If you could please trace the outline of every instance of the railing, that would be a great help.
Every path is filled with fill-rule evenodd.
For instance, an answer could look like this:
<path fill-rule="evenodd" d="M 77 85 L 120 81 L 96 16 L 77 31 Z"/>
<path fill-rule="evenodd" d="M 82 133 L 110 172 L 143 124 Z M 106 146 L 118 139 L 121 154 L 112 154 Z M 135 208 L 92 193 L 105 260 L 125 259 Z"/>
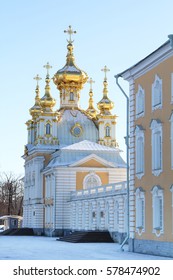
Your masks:
<path fill-rule="evenodd" d="M 116 183 L 99 186 L 87 189 L 85 189 L 77 191 L 72 191 L 71 194 L 70 201 L 75 200 L 90 198 L 99 197 L 103 197 L 121 194 L 124 193 L 125 195 L 127 187 L 127 183 L 125 182 L 118 182 L 120 183 Z"/>

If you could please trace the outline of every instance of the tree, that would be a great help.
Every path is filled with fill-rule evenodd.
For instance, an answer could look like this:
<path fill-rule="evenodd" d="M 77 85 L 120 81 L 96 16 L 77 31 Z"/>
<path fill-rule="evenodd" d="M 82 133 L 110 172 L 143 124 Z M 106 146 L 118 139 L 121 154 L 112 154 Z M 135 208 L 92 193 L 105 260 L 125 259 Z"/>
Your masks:
<path fill-rule="evenodd" d="M 11 173 L 7 174 L 8 173 L 2 173 L 4 174 L 0 175 L 0 216 L 7 215 L 22 215 L 23 191 L 23 180 L 19 177 L 18 177 Z"/>

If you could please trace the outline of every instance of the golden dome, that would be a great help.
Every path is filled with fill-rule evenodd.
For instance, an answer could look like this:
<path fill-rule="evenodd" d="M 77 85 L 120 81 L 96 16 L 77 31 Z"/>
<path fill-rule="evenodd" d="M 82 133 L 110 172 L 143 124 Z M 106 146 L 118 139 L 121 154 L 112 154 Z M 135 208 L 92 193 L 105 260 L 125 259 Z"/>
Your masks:
<path fill-rule="evenodd" d="M 100 110 L 100 114 L 105 115 L 111 115 L 110 109 L 111 110 L 112 110 L 114 106 L 114 104 L 108 97 L 108 91 L 107 87 L 108 85 L 106 76 L 103 83 L 104 86 L 103 91 L 103 97 L 97 104 L 98 109 Z"/>
<path fill-rule="evenodd" d="M 71 84 L 81 90 L 84 84 L 87 80 L 88 78 L 87 74 L 75 65 L 75 61 L 73 53 L 73 46 L 71 40 L 70 42 L 67 46 L 67 48 L 68 52 L 66 57 L 67 57 L 65 66 L 62 69 L 58 70 L 56 74 L 54 75 L 53 80 L 59 90 L 61 90 L 66 85 L 70 86 Z"/>

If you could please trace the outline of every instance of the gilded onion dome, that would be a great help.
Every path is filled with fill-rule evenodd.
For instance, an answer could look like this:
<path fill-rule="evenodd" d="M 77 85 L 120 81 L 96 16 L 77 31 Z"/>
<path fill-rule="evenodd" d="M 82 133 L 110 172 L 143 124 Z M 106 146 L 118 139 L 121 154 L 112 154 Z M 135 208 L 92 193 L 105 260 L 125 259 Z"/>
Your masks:
<path fill-rule="evenodd" d="M 89 99 L 89 105 L 87 110 L 85 111 L 92 117 L 96 117 L 97 113 L 97 111 L 94 107 L 93 95 L 92 84 L 96 82 L 91 79 L 93 78 L 90 78 L 88 82 L 89 83 L 90 83 Z"/>
<path fill-rule="evenodd" d="M 52 109 L 56 103 L 55 99 L 51 96 L 50 89 L 50 84 L 49 86 L 50 80 L 49 73 L 49 69 L 53 67 L 48 64 L 50 63 L 47 63 L 47 64 L 43 66 L 43 67 L 47 69 L 47 73 L 45 81 L 46 83 L 45 89 L 45 93 L 43 97 L 40 99 L 40 103 L 43 109 L 44 110 L 48 111 L 52 111 Z"/>
<path fill-rule="evenodd" d="M 59 90 L 70 87 L 77 88 L 78 90 L 82 89 L 83 86 L 86 81 L 87 81 L 88 77 L 86 73 L 78 67 L 76 66 L 73 51 L 73 42 L 71 39 L 71 34 L 76 33 L 76 31 L 73 31 L 70 25 L 69 28 L 66 32 L 70 35 L 70 39 L 68 40 L 66 62 L 65 66 L 61 69 L 57 71 L 57 72 L 54 76 L 53 80 Z"/>
<path fill-rule="evenodd" d="M 38 116 L 42 109 L 41 107 L 40 100 L 40 92 L 39 85 L 38 83 L 40 79 L 41 81 L 41 79 L 37 73 L 37 76 L 33 78 L 37 81 L 37 83 L 35 91 L 36 95 L 35 98 L 35 102 L 34 106 L 29 109 L 31 110 L 29 110 L 31 115 L 33 118 L 37 116 Z"/>
<path fill-rule="evenodd" d="M 101 70 L 105 72 L 105 77 L 103 83 L 104 86 L 103 91 L 103 97 L 97 104 L 98 109 L 100 110 L 100 114 L 105 115 L 111 115 L 110 109 L 111 110 L 112 110 L 114 106 L 114 104 L 108 97 L 108 91 L 107 87 L 108 85 L 107 81 L 106 72 L 110 71 L 109 70 L 105 65 L 104 69 Z"/>

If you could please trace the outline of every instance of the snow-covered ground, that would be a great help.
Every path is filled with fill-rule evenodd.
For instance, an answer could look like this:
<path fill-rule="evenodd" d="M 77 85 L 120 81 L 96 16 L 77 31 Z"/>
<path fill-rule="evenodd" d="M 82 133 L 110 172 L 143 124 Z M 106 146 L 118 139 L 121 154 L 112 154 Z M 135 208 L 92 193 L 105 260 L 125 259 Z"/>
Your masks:
<path fill-rule="evenodd" d="M 0 236 L 0 259 L 3 260 L 168 260 L 168 258 L 161 257 L 148 255 L 139 254 L 128 252 L 127 246 L 124 247 L 124 252 L 121 251 L 119 244 L 115 243 L 72 243 L 56 241 L 56 238 L 45 237 L 29 236 Z"/>

